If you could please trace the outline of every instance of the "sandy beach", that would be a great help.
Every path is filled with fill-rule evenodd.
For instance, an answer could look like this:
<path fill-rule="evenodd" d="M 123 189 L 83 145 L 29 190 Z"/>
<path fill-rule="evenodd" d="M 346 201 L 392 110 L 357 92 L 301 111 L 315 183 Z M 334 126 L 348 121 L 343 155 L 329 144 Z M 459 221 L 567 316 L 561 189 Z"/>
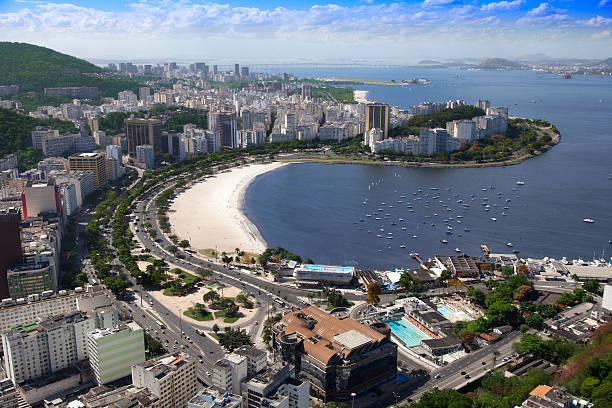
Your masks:
<path fill-rule="evenodd" d="M 267 164 L 253 164 L 236 168 L 220 173 L 192 187 L 176 197 L 169 213 L 169 219 L 173 232 L 182 239 L 188 239 L 193 249 L 215 249 L 220 253 L 224 251 L 229 253 L 238 248 L 243 251 L 254 253 L 262 253 L 267 246 L 256 227 L 244 216 L 241 210 L 243 206 L 245 190 L 253 179 L 259 175 L 277 169 L 285 164 L 276 162 Z"/>

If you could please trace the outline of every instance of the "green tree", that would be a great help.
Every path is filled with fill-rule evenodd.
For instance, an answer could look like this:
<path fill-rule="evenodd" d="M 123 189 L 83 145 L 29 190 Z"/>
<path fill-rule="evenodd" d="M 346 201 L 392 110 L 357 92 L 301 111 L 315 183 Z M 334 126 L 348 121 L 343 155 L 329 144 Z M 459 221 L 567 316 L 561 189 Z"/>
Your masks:
<path fill-rule="evenodd" d="M 237 348 L 244 346 L 253 346 L 252 342 L 248 334 L 243 330 L 226 327 L 223 332 L 218 333 L 219 345 L 223 348 L 229 353 L 233 352 Z"/>
<path fill-rule="evenodd" d="M 181 240 L 178 245 L 182 248 L 188 248 L 190 245 L 189 241 L 185 239 L 183 240 Z"/>
<path fill-rule="evenodd" d="M 379 296 L 381 292 L 381 289 L 379 285 L 375 283 L 370 283 L 367 287 L 367 291 L 366 302 L 369 304 L 376 305 L 380 303 L 380 298 Z"/>

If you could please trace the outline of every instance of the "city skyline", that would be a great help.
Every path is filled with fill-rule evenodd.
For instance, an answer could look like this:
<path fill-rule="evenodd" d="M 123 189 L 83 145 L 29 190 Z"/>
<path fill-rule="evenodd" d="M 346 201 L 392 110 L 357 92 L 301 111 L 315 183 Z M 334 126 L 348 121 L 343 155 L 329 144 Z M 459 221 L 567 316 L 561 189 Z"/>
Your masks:
<path fill-rule="evenodd" d="M 0 40 L 34 43 L 84 58 L 97 59 L 129 58 L 172 59 L 214 59 L 220 61 L 238 59 L 246 63 L 355 62 L 415 63 L 423 59 L 449 59 L 497 57 L 510 58 L 528 54 L 543 53 L 552 57 L 605 59 L 609 57 L 612 40 L 612 0 L 573 1 L 569 0 L 543 1 L 539 0 L 483 1 L 428 0 L 387 3 L 374 0 L 305 2 L 239 1 L 220 2 L 196 1 L 119 1 L 69 0 L 64 3 L 23 0 L 0 1 Z"/>

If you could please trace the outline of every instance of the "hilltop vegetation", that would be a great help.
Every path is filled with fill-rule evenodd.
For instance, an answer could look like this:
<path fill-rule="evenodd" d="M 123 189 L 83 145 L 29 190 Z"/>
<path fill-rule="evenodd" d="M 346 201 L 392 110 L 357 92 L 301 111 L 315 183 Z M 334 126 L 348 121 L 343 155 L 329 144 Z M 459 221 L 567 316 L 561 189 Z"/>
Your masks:
<path fill-rule="evenodd" d="M 86 61 L 46 48 L 24 43 L 0 42 L 0 85 L 10 85 L 15 84 L 19 85 L 21 94 L 32 91 L 41 96 L 45 87 L 84 86 L 96 86 L 100 96 L 116 96 L 118 92 L 129 89 L 137 93 L 138 83 L 132 80 L 111 78 L 109 73 L 107 73 L 108 78 L 88 74 L 99 74 L 104 73 L 103 69 Z M 14 98 L 19 99 L 22 94 Z"/>
<path fill-rule="evenodd" d="M 476 67 L 482 69 L 521 69 L 522 65 L 518 63 L 506 59 L 498 58 L 492 58 L 488 59 L 482 63 L 477 65 Z"/>
<path fill-rule="evenodd" d="M 35 167 L 38 161 L 43 158 L 42 150 L 36 149 L 32 147 L 31 132 L 37 126 L 47 126 L 59 130 L 60 134 L 65 133 L 74 133 L 78 132 L 73 123 L 55 119 L 41 120 L 26 116 L 7 109 L 0 108 L 0 157 L 13 153 L 17 153 L 18 157 L 20 171 Z"/>
<path fill-rule="evenodd" d="M 446 128 L 446 123 L 451 121 L 458 120 L 471 119 L 475 117 L 485 115 L 485 112 L 481 109 L 474 106 L 467 105 L 451 109 L 446 109 L 432 114 L 424 115 L 416 115 L 414 116 L 399 127 L 389 130 L 389 137 L 405 137 L 411 135 L 419 135 L 419 130 L 421 127 L 434 128 Z"/>

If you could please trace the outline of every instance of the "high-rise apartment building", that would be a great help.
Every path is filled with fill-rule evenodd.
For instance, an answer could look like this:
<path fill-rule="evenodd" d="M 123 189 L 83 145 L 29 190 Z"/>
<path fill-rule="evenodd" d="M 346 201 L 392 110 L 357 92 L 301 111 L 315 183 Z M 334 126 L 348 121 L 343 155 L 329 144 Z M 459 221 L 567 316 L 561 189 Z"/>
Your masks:
<path fill-rule="evenodd" d="M 132 366 L 132 384 L 137 387 L 143 387 L 148 389 L 153 397 L 158 397 L 157 406 L 160 407 L 186 408 L 189 400 L 197 393 L 197 364 L 195 358 L 189 355 L 182 353 L 173 353 Z"/>
<path fill-rule="evenodd" d="M 383 139 L 388 138 L 389 124 L 389 105 L 381 103 L 371 103 L 366 105 L 366 110 L 365 133 L 373 128 L 381 129 L 383 133 Z"/>
<path fill-rule="evenodd" d="M 240 75 L 240 68 L 239 64 L 235 64 L 234 67 L 234 75 L 237 77 L 241 76 Z"/>
<path fill-rule="evenodd" d="M 301 93 L 302 99 L 307 99 L 312 98 L 312 85 L 309 83 L 302 83 Z"/>
<path fill-rule="evenodd" d="M 17 390 L 11 379 L 5 378 L 0 381 L 0 407 L 5 408 L 18 408 L 20 403 Z"/>
<path fill-rule="evenodd" d="M 132 366 L 141 363 L 145 361 L 144 336 L 142 328 L 132 321 L 124 325 L 120 325 L 114 328 L 96 329 L 88 334 L 88 351 L 92 373 L 98 385 L 105 384 L 131 375 Z"/>
<path fill-rule="evenodd" d="M 37 324 L 15 328 L 11 332 L 2 334 L 2 342 L 5 355 L 5 369 L 7 376 L 16 382 L 37 378 L 63 369 L 87 358 L 87 334 L 95 329 L 94 320 L 79 312 L 75 312 L 70 314 L 51 317 Z"/>
<path fill-rule="evenodd" d="M 136 147 L 136 162 L 143 166 L 145 169 L 150 169 L 154 168 L 155 161 L 154 158 L 154 150 L 152 146 L 148 145 L 142 145 Z"/>
<path fill-rule="evenodd" d="M 68 170 L 73 171 L 89 171 L 93 173 L 94 183 L 94 187 L 97 189 L 107 184 L 106 158 L 106 154 L 102 152 L 97 152 L 95 153 L 81 153 L 70 156 L 68 160 Z"/>
<path fill-rule="evenodd" d="M 48 128 L 37 126 L 34 131 L 31 132 L 32 142 L 32 146 L 38 149 L 42 149 L 43 140 L 47 138 L 59 137 L 59 131 Z"/>
<path fill-rule="evenodd" d="M 218 360 L 213 366 L 212 381 L 214 386 L 220 389 L 228 391 L 239 395 L 241 391 L 241 383 L 246 379 L 248 371 L 248 366 L 247 357 L 232 353 L 227 355 L 222 359 Z"/>
<path fill-rule="evenodd" d="M 36 264 L 20 264 L 10 267 L 7 272 L 7 279 L 10 298 L 15 299 L 25 298 L 31 294 L 38 294 L 47 291 L 56 289 L 55 274 L 53 268 L 51 268 L 48 262 L 43 262 Z"/>
<path fill-rule="evenodd" d="M 155 154 L 161 154 L 163 150 L 161 132 L 161 120 L 157 119 L 146 119 L 130 118 L 125 120 L 126 134 L 128 153 L 131 158 L 136 158 L 136 146 L 148 145 L 153 146 Z"/>

